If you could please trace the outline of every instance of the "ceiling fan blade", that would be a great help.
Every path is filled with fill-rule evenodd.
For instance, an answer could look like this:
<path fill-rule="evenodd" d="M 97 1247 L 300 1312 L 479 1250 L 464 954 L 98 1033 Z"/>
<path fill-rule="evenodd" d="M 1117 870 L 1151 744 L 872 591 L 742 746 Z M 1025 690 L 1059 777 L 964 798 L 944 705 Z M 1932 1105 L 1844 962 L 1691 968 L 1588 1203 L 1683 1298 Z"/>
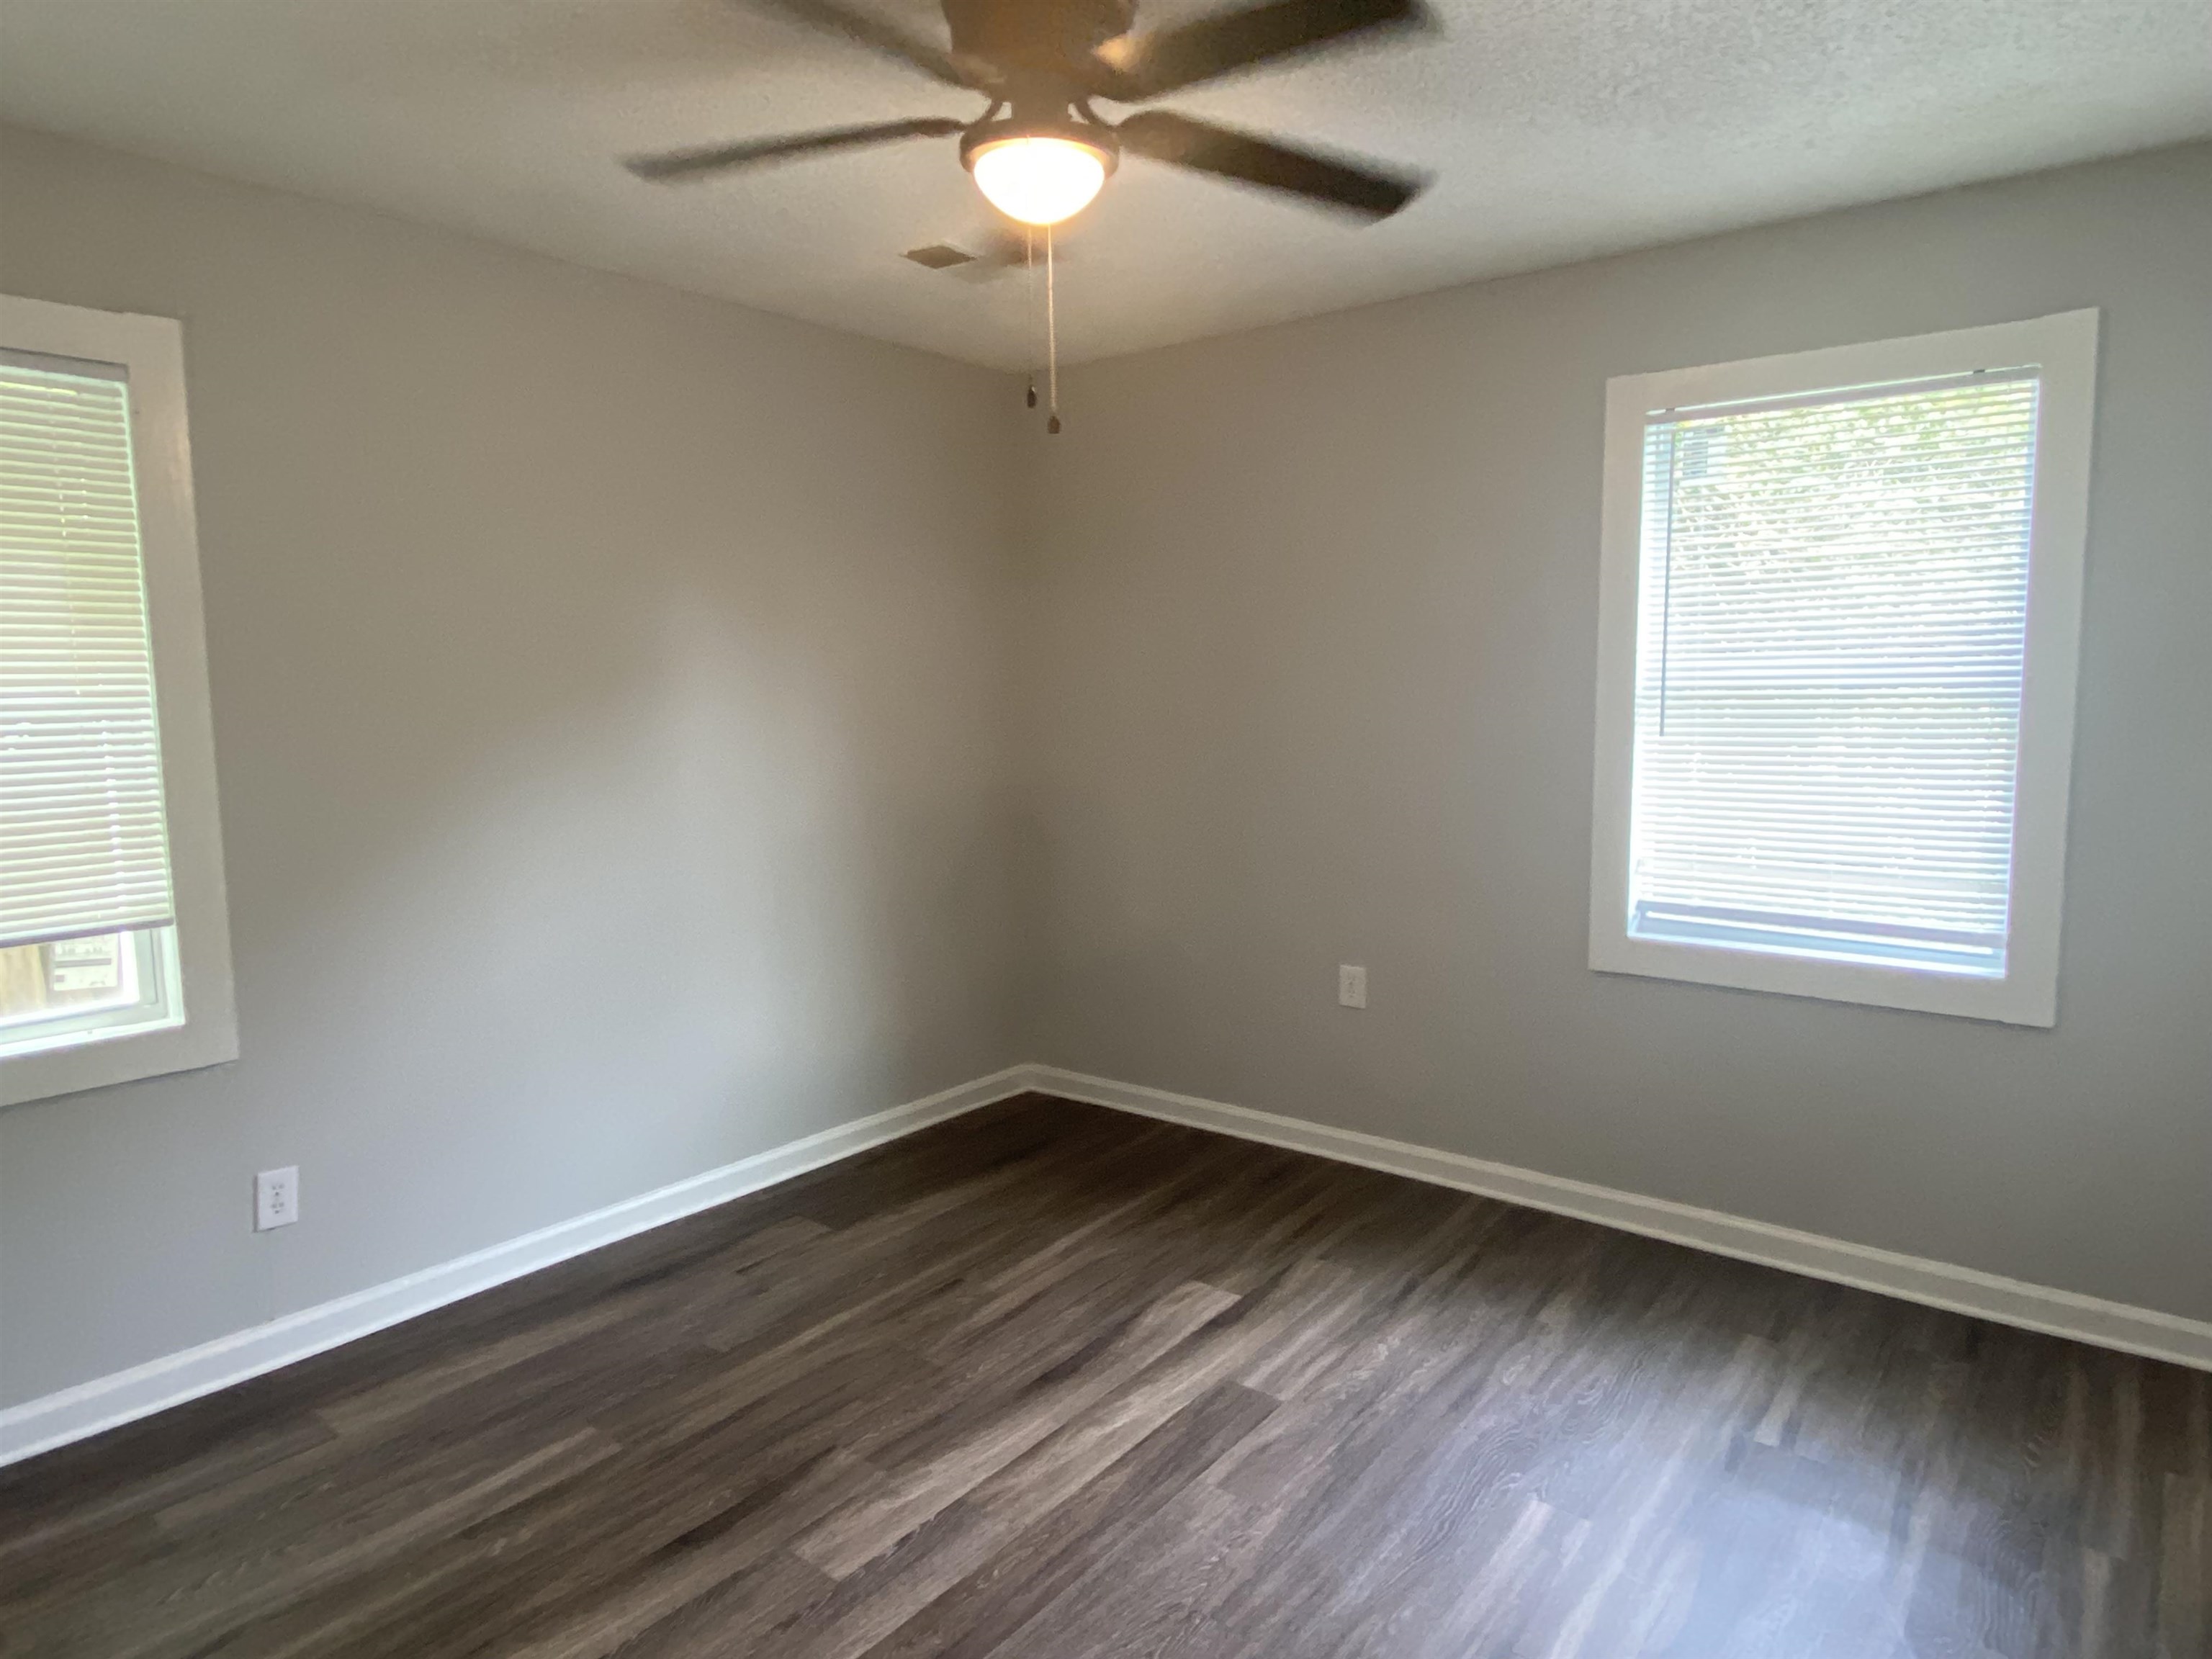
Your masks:
<path fill-rule="evenodd" d="M 897 27 L 866 12 L 837 3 L 837 0 L 751 0 L 751 3 L 760 5 L 825 32 L 835 33 L 899 59 L 943 83 L 968 89 L 982 90 L 994 77 L 988 67 L 911 35 Z"/>
<path fill-rule="evenodd" d="M 1319 205 L 1379 220 L 1403 208 L 1426 183 L 1417 175 L 1340 160 L 1163 111 L 1145 111 L 1129 117 L 1116 128 L 1125 150 L 1154 160 L 1297 196 Z"/>
<path fill-rule="evenodd" d="M 912 137 L 948 136 L 962 131 L 967 124 L 950 118 L 921 118 L 896 122 L 841 128 L 731 144 L 702 147 L 630 159 L 623 164 L 638 177 L 655 180 L 683 179 L 726 168 Z"/>
<path fill-rule="evenodd" d="M 1272 3 L 1228 12 L 1151 35 L 1123 35 L 1097 50 L 1095 76 L 1084 65 L 1092 94 L 1125 102 L 1148 99 L 1260 64 L 1313 50 L 1352 34 L 1366 31 L 1425 27 L 1432 21 L 1421 0 L 1273 0 Z"/>

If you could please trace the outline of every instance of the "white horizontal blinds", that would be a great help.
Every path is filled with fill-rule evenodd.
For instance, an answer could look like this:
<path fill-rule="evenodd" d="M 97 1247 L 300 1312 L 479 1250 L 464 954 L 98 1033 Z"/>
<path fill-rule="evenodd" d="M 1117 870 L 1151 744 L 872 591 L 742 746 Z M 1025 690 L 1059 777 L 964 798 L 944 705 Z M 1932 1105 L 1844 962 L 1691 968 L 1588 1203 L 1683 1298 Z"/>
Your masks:
<path fill-rule="evenodd" d="M 1646 424 L 1629 927 L 1639 937 L 1990 975 L 2004 973 L 2038 389 L 2034 371 L 2021 370 L 1654 415 Z"/>
<path fill-rule="evenodd" d="M 128 388 L 117 368 L 0 352 L 0 947 L 166 924 L 173 917 L 155 693 L 130 440 Z"/>

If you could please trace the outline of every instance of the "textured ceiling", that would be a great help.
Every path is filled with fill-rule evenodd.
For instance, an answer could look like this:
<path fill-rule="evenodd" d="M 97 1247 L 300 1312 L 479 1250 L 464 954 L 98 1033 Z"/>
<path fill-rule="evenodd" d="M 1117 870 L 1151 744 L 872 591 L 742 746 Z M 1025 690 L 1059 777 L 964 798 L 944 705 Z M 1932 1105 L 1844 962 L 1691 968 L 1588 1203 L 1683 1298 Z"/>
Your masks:
<path fill-rule="evenodd" d="M 1069 357 L 1099 356 L 1664 240 L 2212 134 L 2212 0 L 1440 0 L 1441 35 L 1267 70 L 1165 100 L 1170 107 L 1413 164 L 1437 175 L 1436 186 L 1400 217 L 1365 229 L 1268 197 L 1131 161 L 1064 238 L 1060 333 Z M 242 179 L 384 210 L 998 367 L 1024 367 L 1036 357 L 1034 310 L 1018 274 L 927 270 L 897 256 L 924 243 L 980 244 L 991 222 L 947 139 L 827 157 L 682 188 L 639 183 L 614 161 L 640 150 L 913 114 L 972 115 L 976 103 L 869 54 L 722 0 L 0 0 L 0 117 Z M 1159 23 L 1206 9 L 1187 0 L 1150 0 L 1144 18 Z M 924 0 L 876 0 L 919 28 L 936 20 Z"/>

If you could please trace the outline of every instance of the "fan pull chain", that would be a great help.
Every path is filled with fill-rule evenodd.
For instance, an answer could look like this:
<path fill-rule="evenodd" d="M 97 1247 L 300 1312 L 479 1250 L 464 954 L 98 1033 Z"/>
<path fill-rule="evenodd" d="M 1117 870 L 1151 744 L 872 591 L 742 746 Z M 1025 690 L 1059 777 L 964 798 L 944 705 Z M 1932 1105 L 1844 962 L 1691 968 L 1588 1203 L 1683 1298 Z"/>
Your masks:
<path fill-rule="evenodd" d="M 1054 240 L 1052 228 L 1048 224 L 1046 228 L 1046 302 L 1048 361 L 1048 416 L 1047 428 L 1048 434 L 1057 434 L 1062 430 L 1058 404 Z"/>
<path fill-rule="evenodd" d="M 1024 228 L 1024 270 L 1033 314 L 1035 308 L 1036 291 L 1035 228 L 1026 224 Z M 1026 406 L 1030 409 L 1037 407 L 1039 400 L 1033 369 L 1029 377 L 1026 392 Z"/>

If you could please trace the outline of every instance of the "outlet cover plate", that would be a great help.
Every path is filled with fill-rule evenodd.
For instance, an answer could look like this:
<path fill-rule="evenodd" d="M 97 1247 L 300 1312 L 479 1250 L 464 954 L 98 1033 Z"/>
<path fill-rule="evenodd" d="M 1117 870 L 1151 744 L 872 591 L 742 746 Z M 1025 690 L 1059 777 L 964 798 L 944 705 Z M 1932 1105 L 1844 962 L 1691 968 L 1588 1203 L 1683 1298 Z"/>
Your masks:
<path fill-rule="evenodd" d="M 291 1224 L 299 1219 L 299 1171 L 295 1165 L 258 1173 L 255 1179 L 255 1231 L 261 1231 Z"/>

